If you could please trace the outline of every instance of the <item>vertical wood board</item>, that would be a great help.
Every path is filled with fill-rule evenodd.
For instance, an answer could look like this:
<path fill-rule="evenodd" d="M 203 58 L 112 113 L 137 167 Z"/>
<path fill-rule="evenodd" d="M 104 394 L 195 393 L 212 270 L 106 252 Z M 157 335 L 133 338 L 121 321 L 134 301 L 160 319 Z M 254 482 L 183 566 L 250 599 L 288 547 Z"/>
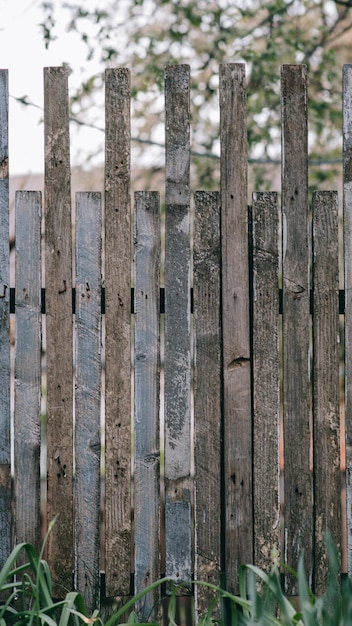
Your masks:
<path fill-rule="evenodd" d="M 191 537 L 191 453 L 191 405 L 190 342 L 190 178 L 189 65 L 167 66 L 165 73 L 165 131 L 166 185 L 165 244 L 165 513 L 166 574 L 178 581 L 189 580 L 192 572 Z"/>
<path fill-rule="evenodd" d="M 47 519 L 49 524 L 57 514 L 58 520 L 49 537 L 48 546 L 48 558 L 56 586 L 53 595 L 61 595 L 62 587 L 72 589 L 73 550 L 73 330 L 72 307 L 72 228 L 71 205 L 68 82 L 68 69 L 63 67 L 44 68 L 44 123 L 45 145 L 45 275 L 46 297 L 46 335 L 47 339 L 46 354 L 47 380 L 47 468 L 48 476 L 47 507 Z"/>
<path fill-rule="evenodd" d="M 247 132 L 245 64 L 228 64 L 220 66 L 220 130 L 221 152 L 221 213 L 222 235 L 222 317 L 223 339 L 223 399 L 224 421 L 224 483 L 226 508 L 225 515 L 225 551 L 227 586 L 232 593 L 238 591 L 238 573 L 241 564 L 252 562 L 253 556 L 252 479 L 252 429 L 250 341 L 248 250 Z"/>
<path fill-rule="evenodd" d="M 325 533 L 329 531 L 338 551 L 341 547 L 341 507 L 339 389 L 339 272 L 338 211 L 337 192 L 326 191 L 313 193 L 313 374 L 314 468 L 315 528 L 314 563 L 314 592 L 318 595 L 322 595 L 326 592 L 328 565 L 325 541 Z"/>
<path fill-rule="evenodd" d="M 285 554 L 288 566 L 297 571 L 300 554 L 304 549 L 307 578 L 311 582 L 312 572 L 312 522 L 313 518 L 312 479 L 310 464 L 310 450 L 311 442 L 309 338 L 310 332 L 309 300 L 310 294 L 309 282 L 308 193 L 307 75 L 305 66 L 284 65 L 281 74 L 282 130 L 282 211 L 283 237 L 283 401 L 285 480 Z M 288 575 L 286 592 L 297 595 L 297 581 Z"/>
<path fill-rule="evenodd" d="M 135 313 L 134 334 L 134 499 L 135 585 L 134 591 L 137 595 L 147 586 L 160 578 L 160 450 L 159 433 L 160 379 L 160 205 L 158 192 L 135 192 L 134 279 Z M 156 620 L 160 610 L 160 587 L 148 594 L 138 603 L 138 615 L 143 622 L 150 617 Z"/>
<path fill-rule="evenodd" d="M 279 483 L 280 474 L 279 455 L 279 428 L 280 406 L 279 379 L 279 297 L 278 284 L 279 262 L 278 235 L 278 205 L 276 193 L 254 193 L 252 209 L 253 247 L 253 282 L 252 286 L 253 316 L 253 465 L 254 471 L 253 482 L 254 532 L 254 564 L 268 572 L 273 566 L 273 556 L 280 560 L 280 506 Z"/>
<path fill-rule="evenodd" d="M 131 352 L 131 210 L 130 187 L 130 73 L 126 68 L 106 70 L 105 182 L 105 303 L 106 353 L 105 402 L 106 420 L 105 424 L 106 484 L 105 552 L 106 574 L 106 592 L 108 596 L 119 594 L 127 596 L 130 592 L 131 542 Z"/>
<path fill-rule="evenodd" d="M 0 70 L 0 229 L 0 362 L 1 380 L 0 395 L 0 535 L 1 539 L 0 546 L 0 568 L 3 566 L 11 550 L 11 525 L 12 521 L 11 504 L 11 458 L 10 435 L 10 321 L 9 306 L 10 292 L 9 269 L 9 189 L 8 134 L 8 70 Z"/>
<path fill-rule="evenodd" d="M 221 559 L 221 428 L 221 297 L 220 285 L 221 275 L 220 204 L 220 192 L 206 192 L 198 191 L 195 195 L 194 254 L 194 310 L 195 356 L 194 414 L 195 448 L 195 578 L 218 586 L 220 583 Z M 206 613 L 214 594 L 208 588 L 195 586 L 196 613 L 198 618 Z"/>
<path fill-rule="evenodd" d="M 350 530 L 352 526 L 352 65 L 344 65 L 343 72 L 343 219 L 344 241 L 344 272 L 345 294 L 345 385 L 345 419 L 346 465 L 346 482 L 347 542 L 348 573 L 352 576 L 352 534 Z"/>
<path fill-rule="evenodd" d="M 76 260 L 75 355 L 75 546 L 75 586 L 83 595 L 88 611 L 91 612 L 99 606 L 100 580 L 100 464 L 101 442 L 100 434 L 101 392 L 101 220 L 101 194 L 94 192 L 76 193 Z"/>
<path fill-rule="evenodd" d="M 15 372 L 14 444 L 15 518 L 15 543 L 30 542 L 39 552 L 41 543 L 40 476 L 41 414 L 41 276 L 41 207 L 42 201 L 41 192 L 17 191 L 16 196 L 16 266 L 15 277 L 16 293 Z"/>

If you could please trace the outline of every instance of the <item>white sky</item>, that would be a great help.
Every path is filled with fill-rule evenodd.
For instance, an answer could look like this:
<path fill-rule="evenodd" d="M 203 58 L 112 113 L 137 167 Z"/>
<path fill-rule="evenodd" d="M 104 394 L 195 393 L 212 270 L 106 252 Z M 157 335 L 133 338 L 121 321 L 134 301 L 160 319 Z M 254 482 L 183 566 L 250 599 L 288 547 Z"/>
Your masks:
<path fill-rule="evenodd" d="M 24 106 L 16 102 L 13 98 L 27 96 L 29 101 L 43 108 L 43 68 L 47 66 L 57 66 L 66 61 L 74 71 L 69 78 L 69 87 L 80 84 L 85 71 L 85 48 L 74 35 L 67 35 L 62 24 L 56 41 L 46 51 L 39 23 L 44 19 L 39 7 L 41 0 L 0 0 L 0 68 L 9 70 L 9 91 L 10 95 L 9 114 L 9 151 L 10 175 L 42 172 L 44 166 L 43 127 L 42 121 L 43 111 L 31 106 Z M 79 129 L 79 144 L 99 143 L 102 139 L 101 134 L 96 131 Z M 71 164 L 77 164 L 77 129 L 71 128 Z M 93 72 L 92 63 L 89 64 L 89 73 Z"/>

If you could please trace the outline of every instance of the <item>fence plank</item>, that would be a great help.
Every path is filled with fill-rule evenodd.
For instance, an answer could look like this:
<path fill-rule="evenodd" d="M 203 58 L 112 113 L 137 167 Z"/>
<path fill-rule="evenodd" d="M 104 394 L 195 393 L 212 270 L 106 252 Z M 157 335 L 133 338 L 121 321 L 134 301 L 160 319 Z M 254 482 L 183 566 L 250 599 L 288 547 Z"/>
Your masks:
<path fill-rule="evenodd" d="M 47 514 L 49 522 L 59 513 L 57 523 L 48 540 L 48 557 L 52 570 L 53 579 L 56 583 L 55 593 L 62 594 L 62 586 L 67 589 L 72 588 L 73 546 L 73 375 L 72 352 L 73 338 L 72 315 L 72 228 L 71 205 L 69 137 L 68 81 L 68 69 L 63 67 L 44 68 L 44 121 L 45 143 L 45 263 L 47 348 L 46 353 L 47 377 L 47 471 L 48 475 Z"/>
<path fill-rule="evenodd" d="M 155 192 L 135 192 L 134 280 L 134 292 L 135 296 L 134 357 L 134 488 L 135 498 L 134 502 L 135 580 L 135 594 L 160 577 L 160 474 L 159 417 L 160 395 L 159 387 L 160 377 L 160 278 L 160 229 L 159 194 Z M 159 609 L 160 587 L 153 592 L 145 596 L 138 606 L 140 611 L 139 618 L 146 622 L 152 615 L 155 620 Z"/>
<path fill-rule="evenodd" d="M 324 532 L 329 531 L 337 548 L 341 549 L 341 500 L 340 453 L 339 386 L 339 278 L 338 205 L 337 192 L 326 191 L 313 193 L 313 369 L 314 469 L 315 526 L 314 565 L 314 592 L 321 596 L 326 590 L 328 568 Z"/>
<path fill-rule="evenodd" d="M 220 585 L 221 557 L 221 389 L 221 319 L 220 262 L 221 252 L 220 229 L 220 194 L 216 192 L 209 193 L 200 191 L 195 194 L 194 254 L 194 281 L 195 371 L 194 405 L 195 455 L 195 578 L 216 585 Z M 198 618 L 208 610 L 213 593 L 203 587 L 195 587 L 195 595 Z"/>
<path fill-rule="evenodd" d="M 252 562 L 253 556 L 252 481 L 252 439 L 250 343 L 249 298 L 247 179 L 247 150 L 245 64 L 229 64 L 220 66 L 220 129 L 221 151 L 221 213 L 222 232 L 227 235 L 222 237 L 222 300 L 223 332 L 224 455 L 226 518 L 225 556 L 228 588 L 233 592 L 238 590 L 238 573 L 240 564 Z"/>
<path fill-rule="evenodd" d="M 15 378 L 14 443 L 15 497 L 15 542 L 31 542 L 39 551 L 41 542 L 40 479 L 41 411 L 41 206 L 42 199 L 40 192 L 17 191 L 16 196 L 16 267 L 15 275 L 16 295 Z"/>
<path fill-rule="evenodd" d="M 105 432 L 106 452 L 106 529 L 105 535 L 106 595 L 128 595 L 130 591 L 131 541 L 131 470 L 130 466 L 131 440 L 131 239 L 130 215 L 131 211 L 130 188 L 130 74 L 126 68 L 106 70 L 106 101 L 105 228 L 105 298 L 106 356 L 105 400 L 106 416 Z"/>
<path fill-rule="evenodd" d="M 190 242 L 189 238 L 190 220 L 190 189 L 189 184 L 190 150 L 189 101 L 189 65 L 167 66 L 165 73 L 165 114 L 166 182 L 165 255 L 165 514 L 166 574 L 179 581 L 190 579 L 192 570 L 190 447 L 191 410 L 190 381 Z"/>
<path fill-rule="evenodd" d="M 300 554 L 304 550 L 307 576 L 311 581 L 312 571 L 312 524 L 313 520 L 312 497 L 312 477 L 310 463 L 311 433 L 310 418 L 309 335 L 310 331 L 309 296 L 308 183 L 307 108 L 307 82 L 306 67 L 285 65 L 282 69 L 281 76 L 283 162 L 282 167 L 282 216 L 284 232 L 283 267 L 283 401 L 285 480 L 285 551 L 288 565 L 296 571 Z M 295 577 L 287 577 L 287 592 L 296 595 L 297 590 Z"/>
<path fill-rule="evenodd" d="M 75 315 L 76 325 L 75 352 L 75 533 L 75 586 L 84 596 L 87 608 L 90 612 L 99 605 L 100 577 L 100 464 L 101 441 L 100 439 L 101 387 L 101 193 L 76 193 L 76 300 Z"/>
<path fill-rule="evenodd" d="M 254 193 L 252 209 L 253 237 L 253 413 L 253 469 L 254 491 L 253 496 L 254 518 L 254 564 L 269 572 L 276 552 L 276 558 L 280 559 L 280 540 L 279 455 L 279 428 L 280 406 L 279 381 L 279 319 L 278 284 L 279 262 L 278 239 L 278 206 L 276 193 Z"/>
<path fill-rule="evenodd" d="M 0 70 L 0 225 L 1 229 L 0 240 L 0 350 L 0 379 L 1 383 L 0 394 L 0 538 L 0 567 L 5 563 L 11 548 L 11 525 L 12 521 L 11 504 L 11 455 L 10 432 L 10 324 L 9 304 L 10 294 L 9 269 L 9 180 L 8 149 L 8 70 Z"/>
<path fill-rule="evenodd" d="M 345 414 L 346 468 L 346 479 L 347 541 L 348 574 L 352 575 L 352 521 L 352 64 L 344 65 L 343 72 L 343 217 L 344 239 L 344 271 L 345 293 Z"/>

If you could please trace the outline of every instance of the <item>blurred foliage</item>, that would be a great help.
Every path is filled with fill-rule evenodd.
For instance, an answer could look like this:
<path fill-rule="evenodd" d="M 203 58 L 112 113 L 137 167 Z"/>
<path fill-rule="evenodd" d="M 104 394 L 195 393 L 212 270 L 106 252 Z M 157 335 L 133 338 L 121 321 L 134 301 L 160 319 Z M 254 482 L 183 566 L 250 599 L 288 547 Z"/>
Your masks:
<path fill-rule="evenodd" d="M 277 178 L 277 168 L 271 166 L 280 158 L 280 66 L 284 63 L 302 63 L 307 65 L 309 80 L 309 130 L 310 156 L 314 163 L 311 184 L 329 184 L 341 167 L 341 103 L 342 65 L 348 62 L 350 37 L 352 0 L 84 0 L 45 0 L 42 4 L 44 18 L 41 26 L 46 46 L 54 39 L 57 15 L 67 15 L 67 28 L 86 44 L 88 64 L 90 60 L 99 61 L 102 71 L 91 76 L 72 97 L 72 114 L 82 123 L 90 123 L 90 113 L 103 84 L 104 68 L 116 65 L 130 67 L 132 79 L 134 145 L 142 152 L 145 142 L 163 144 L 163 77 L 165 64 L 189 63 L 191 67 L 191 107 L 192 129 L 193 173 L 198 185 L 208 188 L 216 185 L 218 178 L 219 132 L 218 85 L 219 63 L 245 62 L 248 81 L 248 128 L 250 175 L 256 186 L 263 190 L 271 187 Z M 164 151 L 155 145 L 153 167 L 162 167 Z"/>

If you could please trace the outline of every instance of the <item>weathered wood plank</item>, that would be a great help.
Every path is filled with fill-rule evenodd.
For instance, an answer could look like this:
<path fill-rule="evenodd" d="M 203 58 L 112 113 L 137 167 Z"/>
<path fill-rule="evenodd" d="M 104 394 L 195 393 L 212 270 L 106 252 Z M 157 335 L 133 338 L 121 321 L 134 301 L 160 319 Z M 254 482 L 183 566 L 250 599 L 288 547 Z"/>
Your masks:
<path fill-rule="evenodd" d="M 41 279 L 41 192 L 17 191 L 16 196 L 15 216 L 16 222 L 16 261 L 15 268 L 16 302 L 15 365 L 14 431 L 15 519 L 15 543 L 30 542 L 39 550 L 41 543 L 40 478 L 41 412 Z"/>
<path fill-rule="evenodd" d="M 106 355 L 105 401 L 106 413 L 105 433 L 106 447 L 106 516 L 105 537 L 106 595 L 128 595 L 130 590 L 131 540 L 131 470 L 130 466 L 131 440 L 131 233 L 130 164 L 130 74 L 126 68 L 106 71 L 105 204 L 105 301 Z"/>
<path fill-rule="evenodd" d="M 309 293 L 308 184 L 307 104 L 307 75 L 305 66 L 284 65 L 281 74 L 282 128 L 282 218 L 284 239 L 283 250 L 283 397 L 285 488 L 285 553 L 288 565 L 296 571 L 300 554 L 304 549 L 306 573 L 310 581 L 312 574 L 312 538 L 313 534 L 312 481 L 310 462 L 311 436 L 309 350 L 310 317 L 309 312 Z M 296 578 L 287 576 L 287 592 L 293 595 L 297 593 Z"/>
<path fill-rule="evenodd" d="M 190 217 L 190 176 L 189 65 L 167 66 L 165 73 L 165 121 L 166 180 L 165 247 L 165 451 L 165 516 L 166 574 L 178 581 L 189 580 L 192 572 L 191 537 L 191 481 L 190 450 L 191 408 L 190 365 Z"/>
<path fill-rule="evenodd" d="M 254 193 L 252 207 L 253 249 L 253 281 L 252 286 L 253 316 L 253 477 L 254 484 L 253 497 L 254 521 L 254 564 L 269 572 L 273 563 L 273 554 L 280 559 L 280 508 L 279 485 L 279 429 L 280 407 L 279 374 L 279 296 L 278 285 L 279 263 L 278 232 L 279 221 L 277 193 Z"/>
<path fill-rule="evenodd" d="M 101 392 L 101 221 L 101 193 L 76 193 L 76 296 L 75 319 L 76 332 L 75 341 L 75 487 L 74 495 L 75 511 L 75 587 L 83 594 L 87 608 L 91 612 L 99 606 L 100 576 L 100 466 L 101 440 L 100 436 Z"/>
<path fill-rule="evenodd" d="M 223 368 L 224 452 L 224 486 L 226 507 L 225 518 L 225 543 L 227 587 L 233 592 L 238 591 L 238 572 L 241 564 L 252 562 L 253 556 L 252 479 L 252 438 L 250 338 L 248 246 L 247 150 L 245 64 L 229 64 L 220 66 L 220 124 L 221 158 L 222 286 Z"/>
<path fill-rule="evenodd" d="M 344 65 L 343 72 L 343 218 L 344 240 L 344 272 L 345 294 L 345 406 L 346 474 L 346 500 L 347 522 L 347 547 L 348 573 L 352 576 L 352 451 L 352 64 Z"/>
<path fill-rule="evenodd" d="M 315 538 L 314 551 L 314 592 L 322 596 L 326 590 L 328 567 L 324 534 L 329 531 L 337 548 L 341 549 L 341 508 L 339 382 L 339 262 L 338 219 L 338 203 L 337 192 L 328 191 L 313 193 L 313 373 L 313 400 L 314 440 L 313 444 L 314 456 Z"/>
<path fill-rule="evenodd" d="M 160 577 L 160 453 L 159 430 L 160 384 L 160 225 L 159 193 L 155 192 L 136 192 L 135 197 L 134 275 L 134 293 L 135 299 L 134 316 L 134 493 L 135 589 L 136 594 Z M 160 587 L 148 595 L 138 604 L 140 620 L 146 621 L 151 617 L 155 620 L 160 612 Z"/>
<path fill-rule="evenodd" d="M 48 558 L 56 585 L 54 594 L 63 594 L 62 586 L 67 589 L 72 588 L 73 546 L 73 361 L 72 276 L 72 233 L 69 134 L 68 80 L 68 69 L 63 67 L 44 68 L 44 123 L 45 145 L 45 257 L 46 315 L 47 418 L 47 518 L 49 522 L 59 513 L 58 520 L 48 540 Z"/>
<path fill-rule="evenodd" d="M 199 191 L 195 195 L 194 250 L 194 273 L 193 277 L 194 293 L 195 363 L 194 399 L 195 475 L 195 579 L 220 585 L 221 557 L 221 385 L 221 302 L 220 279 L 221 263 L 220 216 L 220 194 L 216 192 L 207 193 Z M 214 594 L 205 588 L 195 586 L 195 607 L 198 618 L 206 613 Z"/>
<path fill-rule="evenodd" d="M 12 521 L 11 504 L 11 468 L 10 427 L 10 324 L 9 303 L 10 293 L 9 270 L 9 189 L 8 134 L 8 70 L 0 70 L 0 297 L 0 379 L 1 383 L 0 392 L 0 538 L 0 568 L 4 564 L 11 550 L 11 525 Z"/>

